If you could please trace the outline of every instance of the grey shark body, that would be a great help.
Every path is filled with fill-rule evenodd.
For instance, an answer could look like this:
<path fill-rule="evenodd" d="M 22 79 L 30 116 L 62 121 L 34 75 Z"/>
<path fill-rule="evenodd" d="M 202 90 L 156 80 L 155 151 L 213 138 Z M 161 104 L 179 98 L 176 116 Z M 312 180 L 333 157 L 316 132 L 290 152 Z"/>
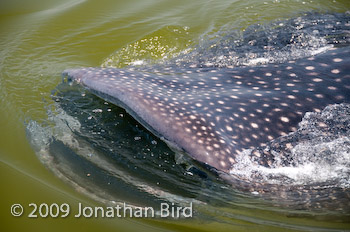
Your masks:
<path fill-rule="evenodd" d="M 329 50 L 322 54 L 282 64 L 271 64 L 263 66 L 253 67 L 219 68 L 185 68 L 171 67 L 164 69 L 126 69 L 104 68 L 82 68 L 65 70 L 63 74 L 69 79 L 81 84 L 100 97 L 124 108 L 137 120 L 152 132 L 166 141 L 170 146 L 183 151 L 194 159 L 211 166 L 220 171 L 227 173 L 237 161 L 236 156 L 244 150 L 263 146 L 271 140 L 295 131 L 304 114 L 309 111 L 319 111 L 330 104 L 350 102 L 350 51 L 348 47 Z M 262 163 L 267 157 L 261 156 Z"/>

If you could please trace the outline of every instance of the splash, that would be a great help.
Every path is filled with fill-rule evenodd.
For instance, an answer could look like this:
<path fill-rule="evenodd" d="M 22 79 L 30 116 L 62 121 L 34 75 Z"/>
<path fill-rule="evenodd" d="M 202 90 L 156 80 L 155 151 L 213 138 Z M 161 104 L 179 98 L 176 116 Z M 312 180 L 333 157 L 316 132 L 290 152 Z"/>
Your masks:
<path fill-rule="evenodd" d="M 294 185 L 315 185 L 344 188 L 345 189 L 350 187 L 350 104 L 341 104 L 328 106 L 321 112 L 312 112 L 306 113 L 299 125 L 298 130 L 287 135 L 269 142 L 267 146 L 254 149 L 246 150 L 240 154 L 238 158 L 239 162 L 233 166 L 230 172 L 244 179 L 254 182 L 261 182 L 273 184 Z M 267 164 L 261 164 L 257 163 L 257 157 L 261 156 L 271 154 L 271 158 Z M 284 159 L 288 156 L 288 160 Z M 285 155 L 281 156 L 282 152 Z"/>

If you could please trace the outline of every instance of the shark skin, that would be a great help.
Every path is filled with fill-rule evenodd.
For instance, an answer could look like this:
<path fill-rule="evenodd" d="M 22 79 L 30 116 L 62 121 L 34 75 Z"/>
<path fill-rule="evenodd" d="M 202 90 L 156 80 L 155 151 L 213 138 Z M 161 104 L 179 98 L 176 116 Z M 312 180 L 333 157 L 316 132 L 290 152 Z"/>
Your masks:
<path fill-rule="evenodd" d="M 145 69 L 87 68 L 66 69 L 62 75 L 72 82 L 78 83 L 105 100 L 125 108 L 128 113 L 153 133 L 168 143 L 170 147 L 184 152 L 194 159 L 213 167 L 221 172 L 228 173 L 230 169 L 236 162 L 236 155 L 247 149 L 252 149 L 266 145 L 269 141 L 285 135 L 296 130 L 299 123 L 306 112 L 314 111 L 319 112 L 328 105 L 344 103 L 350 103 L 350 48 L 345 47 L 331 49 L 322 54 L 281 64 L 270 64 L 262 66 L 250 67 L 220 68 L 186 68 L 170 67 L 160 70 L 149 68 Z M 262 156 L 257 158 L 263 161 L 266 157 Z"/>

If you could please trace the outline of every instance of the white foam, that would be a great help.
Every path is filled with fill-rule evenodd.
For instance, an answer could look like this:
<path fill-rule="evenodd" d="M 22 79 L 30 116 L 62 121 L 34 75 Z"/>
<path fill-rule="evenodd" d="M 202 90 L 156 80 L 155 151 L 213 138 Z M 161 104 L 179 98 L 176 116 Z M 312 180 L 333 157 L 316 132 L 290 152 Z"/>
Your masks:
<path fill-rule="evenodd" d="M 321 47 L 315 50 L 313 50 L 311 51 L 311 55 L 313 55 L 313 56 L 327 51 L 333 47 L 332 45 L 328 45 L 328 46 Z"/>
<path fill-rule="evenodd" d="M 317 145 L 309 144 L 304 143 L 296 146 L 292 149 L 290 156 L 295 157 L 299 157 L 298 163 L 294 166 L 289 166 L 267 167 L 258 164 L 250 159 L 251 150 L 246 150 L 237 157 L 237 164 L 233 165 L 230 173 L 240 177 L 240 178 L 252 181 L 257 181 L 257 175 L 261 181 L 273 184 L 280 184 L 303 185 L 308 184 L 331 183 L 339 187 L 350 187 L 350 149 L 346 144 L 350 144 L 350 138 L 344 137 L 346 138 L 340 138 L 330 142 L 321 143 Z M 324 156 L 329 155 L 328 159 Z"/>
<path fill-rule="evenodd" d="M 248 61 L 244 63 L 244 65 L 251 66 L 262 64 L 266 64 L 269 63 L 269 59 L 264 57 L 259 57 L 261 58 L 257 58 L 249 60 Z"/>
<path fill-rule="evenodd" d="M 136 60 L 129 63 L 131 65 L 138 66 L 146 64 L 145 63 L 145 61 L 143 60 Z"/>

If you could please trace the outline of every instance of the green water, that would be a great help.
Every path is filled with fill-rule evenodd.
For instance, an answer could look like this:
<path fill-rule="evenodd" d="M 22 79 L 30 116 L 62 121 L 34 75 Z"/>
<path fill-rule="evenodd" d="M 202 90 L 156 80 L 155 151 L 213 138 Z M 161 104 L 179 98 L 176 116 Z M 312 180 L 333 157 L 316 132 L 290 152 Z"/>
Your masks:
<path fill-rule="evenodd" d="M 40 122 L 47 118 L 47 107 L 52 102 L 50 94 L 61 80 L 60 73 L 67 68 L 81 66 L 99 66 L 118 61 L 121 66 L 143 58 L 154 59 L 175 55 L 197 41 L 199 36 L 207 32 L 219 30 L 224 25 L 231 24 L 233 28 L 243 30 L 249 25 L 297 15 L 306 11 L 329 12 L 344 12 L 350 9 L 349 1 L 286 0 L 212 1 L 195 0 L 189 1 L 154 1 L 150 0 L 136 1 L 117 1 L 107 0 L 99 1 L 85 0 L 69 1 L 47 0 L 13 0 L 9 1 L 1 0 L 0 5 L 0 162 L 1 189 L 0 194 L 0 231 L 60 231 L 65 230 L 78 231 L 117 231 L 214 231 L 218 230 L 243 231 L 249 230 L 262 231 L 282 231 L 279 222 L 296 226 L 289 226 L 290 230 L 305 230 L 304 225 L 327 228 L 350 229 L 350 224 L 326 219 L 316 220 L 309 216 L 305 218 L 296 218 L 267 213 L 260 218 L 279 221 L 273 224 L 262 221 L 249 222 L 239 218 L 229 223 L 220 223 L 219 219 L 205 222 L 196 219 L 176 221 L 172 220 L 122 219 L 77 219 L 73 217 L 55 219 L 51 218 L 27 219 L 29 208 L 25 206 L 25 215 L 19 218 L 11 216 L 10 208 L 13 203 L 20 203 L 26 206 L 30 203 L 68 203 L 75 206 L 78 202 L 94 205 L 98 204 L 76 191 L 56 177 L 40 163 L 27 140 L 25 132 L 25 121 L 32 119 Z M 263 212 L 255 210 L 243 212 L 249 217 Z"/>

